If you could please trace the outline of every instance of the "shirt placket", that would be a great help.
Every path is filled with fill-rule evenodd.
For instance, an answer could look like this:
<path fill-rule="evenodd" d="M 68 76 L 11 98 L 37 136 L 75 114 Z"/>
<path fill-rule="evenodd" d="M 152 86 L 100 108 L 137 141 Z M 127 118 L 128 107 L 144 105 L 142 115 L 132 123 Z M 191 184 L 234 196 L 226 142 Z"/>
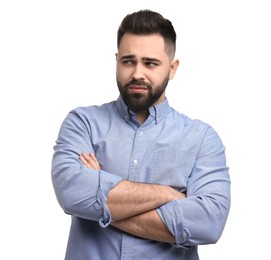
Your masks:
<path fill-rule="evenodd" d="M 137 182 L 140 180 L 140 169 L 142 157 L 142 154 L 144 154 L 143 130 L 139 127 L 135 133 L 135 134 L 132 152 L 131 151 L 131 156 L 128 176 L 128 180 L 132 181 Z M 135 255 L 134 244 L 134 238 L 132 235 L 128 235 L 124 233 L 122 239 L 122 243 L 121 260 L 132 259 L 134 259 Z"/>

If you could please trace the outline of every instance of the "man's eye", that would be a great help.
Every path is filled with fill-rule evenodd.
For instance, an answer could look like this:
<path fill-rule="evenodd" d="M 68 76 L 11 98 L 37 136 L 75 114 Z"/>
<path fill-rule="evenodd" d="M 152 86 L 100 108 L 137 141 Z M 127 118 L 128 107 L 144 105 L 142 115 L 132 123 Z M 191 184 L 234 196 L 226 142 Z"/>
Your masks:
<path fill-rule="evenodd" d="M 122 63 L 125 65 L 130 65 L 134 63 L 133 61 L 129 60 L 124 60 Z"/>
<path fill-rule="evenodd" d="M 158 66 L 158 64 L 154 62 L 147 62 L 144 64 L 148 67 L 154 67 Z"/>

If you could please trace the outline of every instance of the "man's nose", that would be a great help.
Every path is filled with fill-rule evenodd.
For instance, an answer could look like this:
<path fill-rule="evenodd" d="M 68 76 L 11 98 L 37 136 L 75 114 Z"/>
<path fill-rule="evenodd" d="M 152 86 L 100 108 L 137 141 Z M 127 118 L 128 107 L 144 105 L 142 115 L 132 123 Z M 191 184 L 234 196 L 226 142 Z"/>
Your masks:
<path fill-rule="evenodd" d="M 144 68 L 141 64 L 137 64 L 134 68 L 133 77 L 134 79 L 139 80 L 144 80 L 145 78 Z"/>

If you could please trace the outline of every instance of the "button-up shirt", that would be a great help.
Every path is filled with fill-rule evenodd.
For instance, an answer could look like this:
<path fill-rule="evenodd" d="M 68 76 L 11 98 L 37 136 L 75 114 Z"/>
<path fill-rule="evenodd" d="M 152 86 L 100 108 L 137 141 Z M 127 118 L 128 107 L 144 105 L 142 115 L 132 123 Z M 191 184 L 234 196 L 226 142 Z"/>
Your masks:
<path fill-rule="evenodd" d="M 149 108 L 149 115 L 146 121 L 141 125 L 136 119 L 136 115 L 128 109 L 120 96 L 117 100 L 98 106 L 80 107 L 71 111 L 64 120 L 61 126 L 54 150 L 52 165 L 52 180 L 58 202 L 66 213 L 71 215 L 72 219 L 65 260 L 75 260 L 156 259 L 173 259 L 194 260 L 198 259 L 197 245 L 215 243 L 221 235 L 226 222 L 230 206 L 230 179 L 225 157 L 225 148 L 219 136 L 211 126 L 199 120 L 193 120 L 170 107 L 167 99 L 163 102 Z M 112 221 L 110 211 L 107 205 L 107 194 L 123 179 L 131 181 L 144 183 L 168 185 L 186 194 L 187 198 L 172 201 L 156 209 L 162 221 L 175 238 L 175 244 L 165 243 L 149 240 L 134 236 L 117 229 L 110 225 Z M 94 152 L 102 169 L 98 171 L 85 167 L 78 158 L 82 152 L 90 153 Z"/>

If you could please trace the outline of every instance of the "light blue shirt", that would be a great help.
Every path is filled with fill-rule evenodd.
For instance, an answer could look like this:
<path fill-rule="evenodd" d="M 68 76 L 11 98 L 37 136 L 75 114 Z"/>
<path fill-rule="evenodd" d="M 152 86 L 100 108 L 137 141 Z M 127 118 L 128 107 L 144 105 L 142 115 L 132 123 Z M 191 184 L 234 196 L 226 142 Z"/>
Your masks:
<path fill-rule="evenodd" d="M 69 113 L 62 124 L 54 150 L 52 165 L 52 181 L 58 201 L 64 211 L 72 216 L 72 220 L 65 260 L 75 260 L 156 259 L 173 259 L 194 260 L 198 259 L 197 246 L 203 244 L 215 243 L 220 238 L 228 216 L 230 205 L 230 179 L 226 163 L 224 146 L 215 130 L 210 126 L 198 120 L 193 120 L 171 108 L 167 100 L 149 109 L 150 115 L 142 125 L 137 121 L 134 113 L 130 111 L 120 97 L 115 101 L 99 106 L 79 107 Z M 139 238 L 123 232 L 111 226 L 111 215 L 106 203 L 108 192 L 118 184 L 122 179 L 138 182 L 162 184 L 171 186 L 186 194 L 187 198 L 173 201 L 160 207 L 157 211 L 165 225 L 175 237 L 177 243 L 169 244 Z M 78 158 L 81 153 L 94 151 L 101 166 L 102 171 L 96 171 L 85 167 Z"/>

